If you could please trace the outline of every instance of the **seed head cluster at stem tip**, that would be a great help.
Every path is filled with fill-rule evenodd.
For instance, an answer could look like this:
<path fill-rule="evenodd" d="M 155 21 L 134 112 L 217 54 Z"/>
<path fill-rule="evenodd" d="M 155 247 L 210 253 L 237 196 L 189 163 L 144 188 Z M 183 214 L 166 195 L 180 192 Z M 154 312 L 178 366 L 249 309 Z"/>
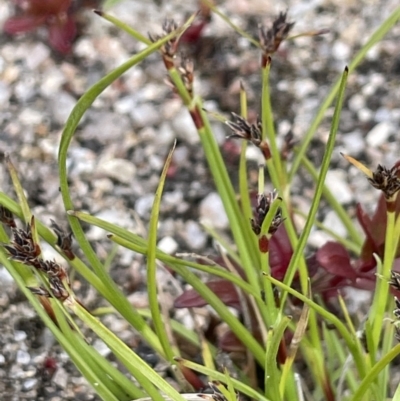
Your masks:
<path fill-rule="evenodd" d="M 394 297 L 395 303 L 395 309 L 393 310 L 393 314 L 395 317 L 397 319 L 391 322 L 395 325 L 396 336 L 396 338 L 400 343 L 400 329 L 399 324 L 400 326 L 400 301 L 396 296 Z M 389 285 L 391 285 L 394 290 L 399 291 L 400 291 L 400 273 L 398 273 L 392 270 L 391 273 L 391 277 L 389 281 Z"/>
<path fill-rule="evenodd" d="M 286 21 L 287 15 L 286 11 L 285 13 L 281 12 L 277 18 L 273 21 L 272 28 L 268 29 L 260 25 L 259 28 L 259 34 L 260 44 L 263 51 L 265 57 L 267 58 L 277 51 L 282 41 L 286 39 L 290 31 L 293 27 L 295 23 L 291 22 Z"/>
<path fill-rule="evenodd" d="M 400 166 L 399 162 L 389 169 L 381 165 L 378 165 L 375 171 L 372 171 L 365 166 L 360 162 L 350 156 L 340 153 L 343 157 L 366 175 L 368 180 L 373 187 L 379 190 L 384 194 L 388 207 L 388 211 L 391 211 L 391 207 L 394 206 L 395 195 L 396 196 L 400 189 Z"/>
<path fill-rule="evenodd" d="M 65 286 L 66 283 L 69 287 L 69 280 L 65 268 L 55 261 L 42 259 L 40 245 L 36 243 L 33 237 L 33 228 L 35 224 L 35 220 L 33 216 L 30 223 L 27 224 L 26 229 L 21 229 L 17 228 L 11 213 L 4 207 L 0 205 L 0 216 L 1 222 L 9 227 L 12 233 L 12 241 L 8 244 L 2 244 L 9 255 L 10 259 L 32 267 L 38 271 L 44 273 L 48 278 L 48 282 L 51 292 L 42 287 L 28 287 L 32 292 L 38 295 L 49 297 L 54 297 L 64 302 L 69 297 L 69 293 Z"/>
<path fill-rule="evenodd" d="M 177 52 L 178 46 L 178 37 L 175 36 L 163 45 L 161 46 L 160 51 L 162 55 L 165 66 L 169 70 L 174 67 L 173 60 Z M 153 43 L 157 41 L 178 29 L 178 24 L 172 19 L 165 19 L 162 28 L 163 33 L 160 35 L 148 33 L 149 38 Z"/>
<path fill-rule="evenodd" d="M 400 189 L 399 169 L 398 164 L 389 169 L 379 164 L 375 172 L 372 172 L 372 178 L 368 178 L 368 180 L 374 188 L 381 190 L 384 194 L 387 200 L 392 200 L 394 196 Z"/>
<path fill-rule="evenodd" d="M 259 194 L 257 198 L 257 204 L 255 212 L 255 217 L 251 219 L 251 224 L 253 232 L 257 235 L 261 234 L 261 229 L 266 216 L 274 200 L 278 198 L 276 191 L 275 191 L 267 195 L 263 194 Z M 279 227 L 284 220 L 282 216 L 282 210 L 279 206 L 268 230 L 268 234 L 272 235 L 276 232 Z"/>
<path fill-rule="evenodd" d="M 233 138 L 243 139 L 250 142 L 260 149 L 266 160 L 271 159 L 271 153 L 270 148 L 267 142 L 262 140 L 261 127 L 261 122 L 259 119 L 256 124 L 251 124 L 244 118 L 232 112 L 233 121 L 226 121 L 225 124 L 234 132 L 228 137 Z"/>

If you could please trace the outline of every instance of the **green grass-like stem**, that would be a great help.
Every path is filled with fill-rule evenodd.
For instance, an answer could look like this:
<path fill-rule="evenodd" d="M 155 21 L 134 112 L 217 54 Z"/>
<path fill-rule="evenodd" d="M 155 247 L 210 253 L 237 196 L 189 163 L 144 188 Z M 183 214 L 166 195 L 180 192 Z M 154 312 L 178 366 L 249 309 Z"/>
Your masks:
<path fill-rule="evenodd" d="M 273 113 L 271 104 L 271 100 L 269 78 L 271 65 L 271 61 L 262 68 L 262 79 L 261 110 L 262 120 L 261 118 L 262 126 L 262 139 L 267 140 L 270 148 L 274 171 L 277 176 L 277 182 L 274 182 L 275 187 L 282 195 L 287 202 L 286 192 L 285 194 L 286 180 L 286 174 L 283 169 L 280 152 L 277 144 Z M 268 171 L 271 173 L 272 169 L 268 167 Z"/>
<path fill-rule="evenodd" d="M 156 335 L 159 339 L 167 359 L 172 362 L 173 357 L 177 355 L 178 350 L 173 350 L 165 328 L 167 323 L 163 321 L 161 311 L 159 305 L 157 293 L 157 280 L 156 275 L 157 271 L 156 262 L 157 232 L 159 213 L 161 201 L 161 198 L 168 169 L 172 159 L 172 155 L 175 145 L 174 147 L 169 153 L 161 175 L 152 206 L 149 227 L 147 261 L 147 289 L 150 309 L 152 314 L 152 319 Z"/>
<path fill-rule="evenodd" d="M 188 360 L 181 358 L 177 358 L 177 362 L 193 370 L 209 377 L 222 383 L 227 384 L 227 380 L 225 374 L 208 368 L 204 366 Z M 263 401 L 272 401 L 265 397 L 260 393 L 256 390 L 238 380 L 231 378 L 234 387 L 237 391 L 242 393 L 254 400 Z"/>
<path fill-rule="evenodd" d="M 381 371 L 396 357 L 400 354 L 400 344 L 397 344 L 377 362 L 363 379 L 360 384 L 357 390 L 351 399 L 351 401 L 364 401 L 364 396 Z M 397 401 L 395 398 L 392 400 Z"/>
<path fill-rule="evenodd" d="M 374 319 L 370 320 L 372 333 L 372 340 L 376 349 L 377 349 L 381 335 L 383 321 L 388 301 L 390 272 L 392 268 L 394 259 L 395 251 L 393 247 L 395 240 L 393 236 L 395 227 L 395 212 L 387 211 L 387 223 L 385 237 L 385 243 L 384 258 L 382 264 L 377 264 L 377 270 L 376 285 L 370 315 Z"/>
<path fill-rule="evenodd" d="M 323 196 L 328 202 L 331 207 L 335 212 L 345 227 L 351 240 L 359 247 L 357 253 L 360 253 L 360 248 L 363 243 L 363 239 L 359 231 L 355 226 L 346 209 L 339 203 L 337 199 L 328 186 L 324 184 L 323 191 Z M 304 156 L 302 160 L 303 165 L 309 173 L 316 183 L 320 175 L 319 174 L 308 158 Z"/>
<path fill-rule="evenodd" d="M 177 401 L 183 401 L 184 399 L 171 385 L 160 376 L 144 361 L 124 343 L 112 332 L 101 323 L 98 319 L 93 316 L 82 306 L 75 302 L 68 305 L 74 313 L 103 340 L 118 358 L 123 362 L 125 366 L 139 382 L 150 396 L 156 401 L 163 401 L 162 395 L 155 391 L 155 387 L 172 398 Z"/>
<path fill-rule="evenodd" d="M 307 304 L 327 321 L 333 324 L 339 332 L 345 341 L 356 363 L 359 372 L 362 378 L 365 376 L 365 371 L 361 348 L 350 333 L 348 329 L 338 317 L 328 311 L 324 308 L 297 291 L 281 282 L 275 279 L 271 276 L 266 276 L 273 284 L 285 291 L 285 292 L 294 296 L 303 302 Z"/>
<path fill-rule="evenodd" d="M 347 67 L 342 75 L 336 107 L 332 121 L 330 133 L 323 159 L 319 177 L 310 210 L 304 227 L 298 243 L 290 262 L 284 279 L 284 283 L 290 285 L 293 279 L 297 267 L 306 246 L 308 237 L 311 231 L 318 209 L 324 186 L 325 179 L 326 177 L 335 143 L 336 135 L 339 123 L 341 109 L 342 109 L 348 73 Z M 308 287 L 307 274 L 301 271 L 300 272 L 300 277 L 301 287 L 304 294 Z M 284 299 L 286 295 L 282 294 Z M 284 301 L 282 300 L 282 305 L 284 305 Z"/>
<path fill-rule="evenodd" d="M 179 34 L 182 29 L 179 29 L 163 38 L 148 47 L 105 76 L 90 88 L 78 101 L 70 115 L 67 121 L 60 141 L 58 161 L 59 166 L 60 188 L 65 209 L 68 210 L 73 209 L 73 204 L 69 190 L 67 168 L 67 160 L 68 148 L 77 127 L 82 117 L 87 110 L 98 96 L 113 82 L 125 72 L 154 52 L 175 35 Z M 127 299 L 117 287 L 100 262 L 96 254 L 87 240 L 78 220 L 69 215 L 68 219 L 75 238 L 83 252 L 93 268 L 95 273 L 100 280 L 107 287 L 109 292 L 108 301 L 124 316 L 127 321 L 141 333 L 146 341 L 158 352 L 162 355 L 163 351 L 159 340 L 155 334 L 142 318 L 132 307 Z"/>
<path fill-rule="evenodd" d="M 284 337 L 284 333 L 292 317 L 283 316 L 269 332 L 266 351 L 266 361 L 264 375 L 264 383 L 265 393 L 267 397 L 275 401 L 279 401 L 282 400 L 281 394 L 279 390 L 279 387 L 281 375 L 281 370 L 279 365 L 278 367 L 277 359 L 280 343 Z"/>

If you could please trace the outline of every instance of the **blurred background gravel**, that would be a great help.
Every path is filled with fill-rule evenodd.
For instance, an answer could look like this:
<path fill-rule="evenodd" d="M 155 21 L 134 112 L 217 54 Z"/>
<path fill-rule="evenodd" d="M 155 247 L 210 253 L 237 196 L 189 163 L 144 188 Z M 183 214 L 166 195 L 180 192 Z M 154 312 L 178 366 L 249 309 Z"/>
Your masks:
<path fill-rule="evenodd" d="M 203 158 L 196 132 L 187 112 L 165 83 L 165 71 L 159 54 L 154 54 L 138 66 L 129 71 L 102 94 L 85 116 L 78 129 L 69 151 L 69 177 L 75 207 L 135 231 L 145 233 L 154 194 L 165 157 L 176 138 L 177 146 L 162 203 L 159 232 L 160 246 L 166 252 L 193 252 L 206 255 L 213 254 L 213 245 L 200 223 L 210 224 L 227 235 L 228 223 Z M 82 29 L 70 55 L 62 57 L 49 48 L 43 31 L 12 37 L 5 35 L 0 36 L 0 153 L 9 153 L 18 170 L 35 216 L 49 225 L 52 218 L 62 225 L 66 220 L 58 190 L 57 149 L 64 123 L 77 100 L 89 86 L 144 47 L 88 10 L 80 17 Z M 243 29 L 257 37 L 258 23 L 269 24 L 279 12 L 288 10 L 290 20 L 296 22 L 293 33 L 329 28 L 330 33 L 317 37 L 304 37 L 286 43 L 274 58 L 272 68 L 272 99 L 279 136 L 292 130 L 297 139 L 301 139 L 324 96 L 355 53 L 377 27 L 398 5 L 398 0 L 300 0 L 284 1 L 248 0 L 217 1 L 218 7 Z M 357 201 L 372 211 L 377 195 L 363 178 L 339 156 L 339 152 L 345 152 L 375 167 L 379 163 L 390 165 L 399 159 L 400 91 L 400 27 L 398 24 L 381 43 L 369 52 L 367 58 L 349 80 L 338 140 L 327 183 L 352 215 Z M 0 267 L 0 395 L 2 400 L 92 400 L 97 399 L 19 293 L 6 271 Z M 218 16 L 214 16 L 200 40 L 185 47 L 184 52 L 195 60 L 196 91 L 206 99 L 206 108 L 226 114 L 239 111 L 239 87 L 242 80 L 248 91 L 250 116 L 259 114 L 260 78 L 258 71 L 259 54 L 247 41 L 237 35 Z M 157 2 L 126 0 L 113 8 L 111 12 L 143 33 L 159 32 L 163 18 L 170 17 L 180 22 L 197 9 L 197 2 L 172 0 Z M 135 306 L 147 306 L 142 257 L 119 249 L 111 265 L 111 273 Z M 216 137 L 223 150 L 232 179 L 236 178 L 238 147 L 236 142 L 225 139 L 228 133 L 221 123 L 213 123 Z M 297 207 L 306 212 L 313 194 L 312 180 L 301 171 L 293 186 L 293 197 Z M 322 157 L 331 122 L 326 118 L 309 149 L 310 158 L 318 164 Z M 136 337 L 120 318 L 108 316 L 106 322 L 132 347 L 140 346 Z M 88 227 L 87 234 L 101 258 L 105 259 L 112 249 L 101 230 Z M 93 307 L 99 304 L 97 297 L 77 278 L 73 284 L 87 306 Z M 323 207 L 318 217 L 339 234 L 346 233 L 336 216 Z M 0 27 L 13 12 L 12 1 L 0 0 Z M 0 163 L 0 187 L 2 192 L 13 193 L 5 167 Z M 259 154 L 251 148 L 248 155 L 254 188 Z M 319 246 L 328 239 L 324 233 L 314 229 L 310 239 L 311 246 Z M 182 283 L 168 283 L 171 298 L 181 290 Z M 109 352 L 100 342 L 95 344 L 101 352 Z M 54 257 L 51 250 L 46 247 L 47 257 Z M 160 279 L 170 282 L 161 271 Z"/>

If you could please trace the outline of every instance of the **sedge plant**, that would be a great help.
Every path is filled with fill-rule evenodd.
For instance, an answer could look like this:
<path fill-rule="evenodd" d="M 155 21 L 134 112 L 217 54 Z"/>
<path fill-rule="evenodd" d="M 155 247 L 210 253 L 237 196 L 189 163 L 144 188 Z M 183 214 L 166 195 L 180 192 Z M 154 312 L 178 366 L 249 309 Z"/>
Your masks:
<path fill-rule="evenodd" d="M 205 9 L 221 18 L 258 48 L 260 53 L 260 117 L 256 122 L 248 119 L 246 91 L 241 87 L 240 110 L 233 110 L 230 118 L 212 115 L 205 110 L 202 99 L 194 90 L 194 62 L 185 58 L 179 66 L 176 60 L 180 42 L 195 16 L 180 26 L 172 19 L 163 23 L 163 34 L 146 36 L 101 10 L 97 14 L 145 44 L 144 49 L 89 88 L 77 102 L 67 121 L 60 141 L 58 158 L 61 193 L 71 232 L 65 232 L 55 223 L 49 228 L 32 215 L 15 167 L 8 156 L 6 162 L 17 196 L 0 192 L 1 243 L 0 261 L 79 370 L 103 400 L 180 400 L 191 399 L 283 401 L 321 400 L 382 401 L 399 395 L 400 390 L 391 388 L 390 379 L 394 360 L 400 353 L 398 319 L 400 315 L 400 303 L 393 293 L 400 290 L 400 277 L 393 269 L 399 256 L 400 216 L 400 172 L 399 165 L 366 167 L 349 155 L 342 155 L 363 173 L 374 188 L 383 192 L 373 216 L 368 216 L 359 205 L 356 216 L 364 232 L 359 231 L 325 181 L 333 153 L 346 91 L 347 78 L 360 64 L 371 47 L 378 43 L 400 18 L 400 8 L 396 9 L 371 36 L 333 86 L 303 138 L 296 144 L 290 135 L 278 142 L 273 110 L 274 95 L 270 85 L 270 73 L 276 53 L 282 41 L 290 39 L 294 23 L 283 12 L 268 27 L 261 27 L 258 41 L 241 31 L 211 3 L 204 2 Z M 69 145 L 84 114 L 107 87 L 154 52 L 160 52 L 171 86 L 192 118 L 216 189 L 220 196 L 229 220 L 231 242 L 224 240 L 217 232 L 209 231 L 222 252 L 215 258 L 168 255 L 157 248 L 157 228 L 164 187 L 174 148 L 168 154 L 155 196 L 146 238 L 76 209 L 68 182 L 67 160 Z M 146 256 L 149 309 L 135 309 L 117 285 L 85 236 L 82 223 L 100 227 L 114 244 Z M 110 305 L 101 312 L 119 314 L 168 365 L 176 383 L 174 387 L 156 372 L 132 349 L 103 324 L 101 316 L 87 309 L 72 290 L 69 281 L 69 271 L 76 271 Z M 158 263 L 164 264 L 191 287 L 175 300 L 175 308 L 189 308 L 196 321 L 194 307 L 211 305 L 218 323 L 226 326 L 225 334 L 219 338 L 197 327 L 190 330 L 164 312 L 159 302 L 156 276 Z M 323 198 L 347 228 L 347 237 L 328 242 L 309 257 L 305 257 L 311 228 L 322 225 L 315 219 Z M 228 126 L 232 137 L 242 140 L 237 183 L 232 182 L 209 120 L 216 117 Z M 303 227 L 299 230 L 294 223 L 295 210 L 291 200 L 291 185 L 302 165 L 315 181 L 315 192 Z M 373 290 L 373 296 L 365 321 L 361 327 L 348 310 L 340 289 L 350 287 Z M 306 150 L 331 105 L 335 108 L 321 166 L 309 161 Z M 250 188 L 246 152 L 248 146 L 256 146 L 265 162 L 260 168 L 258 188 Z M 124 374 L 92 347 L 83 334 L 83 327 L 104 342 L 129 374 Z M 196 349 L 201 357 L 195 361 L 185 357 L 174 338 L 178 335 Z M 42 242 L 48 243 L 64 257 L 64 264 L 42 258 Z M 221 364 L 218 356 L 222 351 L 230 355 L 229 363 Z M 196 272 L 207 272 L 211 281 L 204 283 Z M 79 256 L 72 249 L 72 240 L 79 246 Z M 211 391 L 199 395 L 208 385 Z"/>

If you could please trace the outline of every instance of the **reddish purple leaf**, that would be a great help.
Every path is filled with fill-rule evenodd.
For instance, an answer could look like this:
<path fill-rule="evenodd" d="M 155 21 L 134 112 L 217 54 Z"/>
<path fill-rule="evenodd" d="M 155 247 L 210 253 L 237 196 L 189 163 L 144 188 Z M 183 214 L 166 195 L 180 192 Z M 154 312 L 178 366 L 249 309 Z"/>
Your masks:
<path fill-rule="evenodd" d="M 322 267 L 328 272 L 336 276 L 343 277 L 349 279 L 353 281 L 356 279 L 357 275 L 350 262 L 350 257 L 347 251 L 344 246 L 338 243 L 330 241 L 328 242 L 317 251 L 316 256 L 318 263 Z"/>
<path fill-rule="evenodd" d="M 225 305 L 233 307 L 239 310 L 241 309 L 239 298 L 235 286 L 230 282 L 226 280 L 218 280 L 206 283 L 206 284 L 220 299 Z M 207 305 L 207 302 L 193 289 L 191 289 L 186 291 L 175 299 L 174 305 L 176 308 L 180 308 L 201 307 Z"/>
<path fill-rule="evenodd" d="M 273 235 L 270 240 L 269 249 L 269 260 L 272 273 L 274 277 L 280 280 L 284 277 L 291 259 L 293 252 L 285 227 L 282 224 L 278 229 Z"/>
<path fill-rule="evenodd" d="M 76 13 L 83 3 L 81 3 L 79 7 L 75 8 L 72 0 L 13 0 L 17 7 L 17 15 L 9 18 L 5 23 L 3 27 L 4 32 L 11 34 L 31 31 L 42 25 L 46 26 L 48 30 L 49 41 L 52 48 L 63 54 L 68 53 L 71 49 L 72 42 L 76 35 L 76 30 L 75 17 Z"/>
<path fill-rule="evenodd" d="M 3 32 L 10 34 L 14 34 L 26 32 L 34 30 L 45 22 L 47 17 L 45 16 L 40 16 L 24 15 L 22 16 L 12 17 L 6 20 L 3 27 Z"/>
<path fill-rule="evenodd" d="M 372 219 L 367 215 L 359 204 L 357 206 L 357 218 L 364 231 L 366 238 L 362 248 L 361 259 L 367 261 L 371 260 L 373 253 L 380 254 L 381 248 L 385 238 L 386 222 L 386 205 L 383 197 L 381 197 L 379 201 L 374 215 Z"/>
<path fill-rule="evenodd" d="M 242 352 L 246 350 L 244 346 L 238 339 L 233 332 L 230 330 L 223 334 L 223 336 L 219 339 L 218 343 L 218 347 L 222 350 L 226 352 Z"/>
<path fill-rule="evenodd" d="M 53 24 L 49 25 L 49 42 L 52 48 L 63 54 L 66 54 L 70 52 L 72 44 L 76 34 L 76 28 L 75 21 L 71 18 L 64 20 L 57 19 Z"/>

